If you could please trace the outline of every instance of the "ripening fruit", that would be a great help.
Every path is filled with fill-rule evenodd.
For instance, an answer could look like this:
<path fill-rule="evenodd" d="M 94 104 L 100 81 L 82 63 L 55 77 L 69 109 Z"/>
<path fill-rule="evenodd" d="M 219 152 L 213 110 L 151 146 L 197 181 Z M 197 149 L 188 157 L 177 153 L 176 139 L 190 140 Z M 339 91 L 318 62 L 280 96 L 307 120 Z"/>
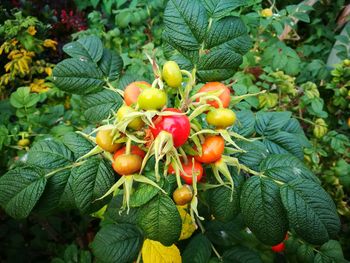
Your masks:
<path fill-rule="evenodd" d="M 220 95 L 217 97 L 221 100 L 222 104 L 223 107 L 226 108 L 229 106 L 231 97 L 230 96 L 230 89 L 222 83 L 218 82 L 208 82 L 200 88 L 198 92 L 210 92 L 221 91 Z M 207 100 L 206 103 L 216 108 L 219 108 L 219 105 L 217 101 L 213 100 Z M 198 97 L 197 101 L 201 100 Z"/>
<path fill-rule="evenodd" d="M 135 154 L 122 154 L 118 156 L 117 156 L 114 161 L 112 165 L 113 168 L 118 174 L 123 175 L 130 175 L 136 173 L 141 169 L 142 163 L 142 159 L 139 155 Z"/>
<path fill-rule="evenodd" d="M 17 143 L 18 146 L 24 147 L 29 145 L 30 144 L 30 140 L 27 138 L 22 138 L 24 139 L 20 139 Z"/>
<path fill-rule="evenodd" d="M 120 107 L 116 114 L 118 122 L 124 119 L 126 115 L 137 111 L 128 106 L 123 106 L 121 107 Z M 139 130 L 143 127 L 144 123 L 141 118 L 142 117 L 136 117 L 128 124 L 128 128 L 134 129 L 135 130 Z"/>
<path fill-rule="evenodd" d="M 147 88 L 150 88 L 151 86 L 152 85 L 147 82 L 143 81 L 138 81 L 130 83 L 125 89 L 124 92 L 124 100 L 126 104 L 127 105 L 129 106 L 137 103 L 138 97 L 143 90 Z"/>
<path fill-rule="evenodd" d="M 162 90 L 155 88 L 151 87 L 142 91 L 138 98 L 138 104 L 141 109 L 146 110 L 159 110 L 165 106 L 167 102 L 167 97 L 166 93 Z"/>
<path fill-rule="evenodd" d="M 117 143 L 113 143 L 113 139 L 112 130 L 110 129 L 106 130 L 99 130 L 96 135 L 96 144 L 104 150 L 110 152 L 114 152 L 120 148 L 121 146 L 121 144 Z"/>
<path fill-rule="evenodd" d="M 186 184 L 181 187 L 176 189 L 173 193 L 173 198 L 174 202 L 178 205 L 183 205 L 187 204 L 192 201 L 193 195 L 192 187 Z"/>
<path fill-rule="evenodd" d="M 141 149 L 137 146 L 132 144 L 130 153 L 133 154 L 138 155 L 143 159 L 145 157 L 146 153 Z M 116 159 L 119 155 L 126 154 L 126 146 L 123 147 L 114 153 L 113 158 L 114 159 Z"/>
<path fill-rule="evenodd" d="M 224 108 L 220 108 L 218 109 L 214 109 L 209 112 L 206 117 L 207 123 L 216 127 L 216 128 L 220 128 L 223 129 L 228 127 L 234 124 L 236 120 L 236 115 L 232 110 Z"/>
<path fill-rule="evenodd" d="M 210 136 L 206 137 L 204 142 L 202 145 L 202 155 L 198 155 L 193 157 L 199 162 L 209 164 L 209 163 L 213 163 L 217 161 L 221 158 L 224 151 L 224 147 L 225 143 L 224 139 L 221 136 L 218 135 L 214 136 Z"/>
<path fill-rule="evenodd" d="M 264 9 L 263 9 L 260 14 L 261 14 L 262 17 L 271 17 L 273 14 L 272 9 L 268 8 Z"/>
<path fill-rule="evenodd" d="M 202 178 L 204 170 L 202 164 L 199 162 L 190 158 L 189 158 L 187 162 L 181 161 L 182 168 L 184 172 L 184 173 L 180 171 L 180 176 L 184 181 L 187 184 L 192 184 L 193 182 L 193 176 L 196 176 L 196 182 L 200 182 Z M 168 173 L 170 174 L 174 174 L 176 173 L 172 165 L 169 165 L 168 169 Z"/>
<path fill-rule="evenodd" d="M 164 64 L 162 72 L 162 76 L 168 86 L 173 88 L 177 88 L 181 86 L 182 80 L 182 75 L 180 69 L 178 65 L 175 61 L 168 61 Z"/>
<path fill-rule="evenodd" d="M 271 247 L 272 251 L 277 252 L 275 253 L 283 252 L 285 248 L 285 246 L 284 242 L 282 242 L 276 245 Z"/>
<path fill-rule="evenodd" d="M 284 241 L 274 246 L 271 247 L 272 251 L 277 252 L 275 253 L 283 252 L 285 249 L 285 243 L 283 242 L 288 239 L 288 233 L 286 233 Z"/>
<path fill-rule="evenodd" d="M 350 129 L 350 116 L 347 121 L 347 124 Z"/>
<path fill-rule="evenodd" d="M 190 134 L 191 128 L 189 118 L 185 115 L 169 115 L 167 116 L 158 116 L 153 119 L 154 127 L 150 127 L 152 133 L 155 139 L 163 130 L 169 133 L 172 135 L 173 142 L 175 147 L 177 148 L 183 145 L 187 141 Z M 177 113 L 183 113 L 179 109 L 171 108 L 167 108 L 163 111 L 169 111 Z"/>

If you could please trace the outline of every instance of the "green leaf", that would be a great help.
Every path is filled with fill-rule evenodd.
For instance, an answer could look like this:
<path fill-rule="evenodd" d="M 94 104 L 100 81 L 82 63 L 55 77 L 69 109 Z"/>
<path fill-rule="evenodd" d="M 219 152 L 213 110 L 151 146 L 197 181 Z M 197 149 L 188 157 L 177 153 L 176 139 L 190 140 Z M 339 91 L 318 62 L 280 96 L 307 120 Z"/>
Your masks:
<path fill-rule="evenodd" d="M 52 169 L 59 168 L 63 166 L 71 165 L 73 159 L 72 152 L 62 143 L 58 141 L 50 140 L 41 140 L 33 145 L 33 146 L 28 153 L 28 157 L 27 162 L 41 168 L 48 169 Z"/>
<path fill-rule="evenodd" d="M 258 112 L 257 114 L 256 112 L 256 118 L 255 129 L 259 135 L 267 135 L 272 134 L 281 129 L 289 120 L 291 116 L 291 112 Z"/>
<path fill-rule="evenodd" d="M 97 63 L 101 58 L 103 54 L 103 46 L 102 42 L 98 37 L 94 36 L 87 36 L 75 41 L 67 44 L 63 46 L 63 51 L 72 57 L 80 59 L 81 58 L 87 59 Z"/>
<path fill-rule="evenodd" d="M 136 208 L 130 207 L 129 213 L 126 212 L 128 211 L 124 209 L 123 211 L 121 210 L 123 203 L 123 195 L 117 195 L 112 198 L 107 207 L 104 217 L 107 220 L 118 223 L 125 223 L 136 224 L 138 217 L 139 208 Z"/>
<path fill-rule="evenodd" d="M 301 21 L 308 23 L 310 22 L 310 19 L 307 13 L 301 12 L 295 12 L 293 15 L 293 16 Z"/>
<path fill-rule="evenodd" d="M 205 228 L 206 230 L 205 234 L 210 240 L 214 244 L 221 246 L 230 246 L 234 245 L 239 244 L 244 240 L 243 236 L 241 233 L 242 228 L 243 230 L 246 226 L 241 218 L 242 217 L 237 217 L 233 220 L 228 222 L 224 222 L 213 220 L 206 222 Z"/>
<path fill-rule="evenodd" d="M 206 191 L 207 196 L 207 200 L 210 210 L 211 214 L 215 217 L 215 219 L 223 222 L 227 222 L 232 220 L 239 212 L 239 198 L 236 187 L 232 194 L 232 189 L 222 186 L 218 187 Z M 231 193 L 232 195 L 232 201 L 231 198 Z"/>
<path fill-rule="evenodd" d="M 273 71 L 278 71 L 282 70 L 288 75 L 295 75 L 299 73 L 301 67 L 299 66 L 301 61 L 296 51 L 289 47 L 283 42 L 278 41 L 268 46 L 264 51 L 260 65 L 272 67 Z"/>
<path fill-rule="evenodd" d="M 297 254 L 297 258 L 299 262 L 308 263 L 314 263 L 314 259 L 315 257 L 313 249 L 314 249 L 313 247 L 307 244 L 303 244 L 299 246 L 296 253 Z"/>
<path fill-rule="evenodd" d="M 56 65 L 53 71 L 53 79 L 58 88 L 64 91 L 75 94 L 84 94 L 93 93 L 99 91 L 102 87 L 104 83 L 102 71 L 98 68 L 96 64 L 85 59 L 70 58 L 64 60 Z"/>
<path fill-rule="evenodd" d="M 138 224 L 141 228 L 147 238 L 161 242 L 164 246 L 169 246 L 174 243 L 179 239 L 182 227 L 182 223 L 181 218 L 175 205 L 173 201 L 169 197 L 165 195 L 160 194 L 155 197 L 145 206 L 141 208 L 138 217 Z"/>
<path fill-rule="evenodd" d="M 239 263 L 260 263 L 262 262 L 258 254 L 258 253 L 247 248 L 242 246 L 235 246 L 225 251 L 222 256 L 223 256 L 223 262 L 226 263 L 234 263 L 232 262 Z"/>
<path fill-rule="evenodd" d="M 350 262 L 346 260 L 345 261 L 341 245 L 338 241 L 334 240 L 329 240 L 329 241 L 322 245 L 318 254 L 317 252 L 314 262 L 317 263 L 345 263 Z"/>
<path fill-rule="evenodd" d="M 302 147 L 293 135 L 287 132 L 281 131 L 277 132 L 277 133 L 266 136 L 263 140 L 263 142 L 266 146 L 270 153 L 279 154 L 292 154 L 296 156 L 300 159 L 302 160 L 304 156 Z"/>
<path fill-rule="evenodd" d="M 170 59 L 175 60 L 182 66 L 191 64 L 191 68 L 196 67 L 198 77 L 203 81 L 223 80 L 231 77 L 242 62 L 242 57 L 250 48 L 251 42 L 244 24 L 238 17 L 227 17 L 209 22 L 210 18 L 205 7 L 202 2 L 198 0 L 190 1 L 170 0 L 168 3 L 164 12 L 164 21 L 165 29 L 163 33 L 166 49 L 165 55 Z M 215 2 L 210 3 L 208 2 L 206 7 L 213 8 L 210 10 L 215 11 Z M 219 12 L 224 5 L 219 4 Z"/>
<path fill-rule="evenodd" d="M 206 10 L 199 0 L 189 1 L 182 1 L 170 0 L 167 5 L 164 14 L 164 20 L 165 30 L 164 35 L 167 42 L 174 41 L 174 45 L 186 50 L 199 50 L 201 44 L 204 40 L 206 32 L 208 28 L 208 18 Z"/>
<path fill-rule="evenodd" d="M 190 242 L 186 247 L 182 254 L 182 262 L 185 263 L 206 263 L 209 261 L 211 254 L 211 244 L 207 237 L 200 233 L 195 236 L 191 238 Z"/>
<path fill-rule="evenodd" d="M 244 24 L 240 18 L 236 17 L 226 17 L 217 21 L 213 21 L 209 30 L 208 31 L 204 45 L 204 50 L 199 50 L 200 55 L 197 67 L 198 69 L 197 74 L 200 79 L 204 81 L 222 80 L 230 78 L 235 72 L 235 71 L 243 61 L 243 55 L 249 50 L 251 43 Z"/>
<path fill-rule="evenodd" d="M 298 235 L 308 242 L 312 244 L 320 245 L 326 242 L 331 238 L 337 235 L 340 228 L 340 221 L 338 217 L 336 208 L 332 199 L 321 186 L 309 180 L 303 179 L 296 179 L 289 182 L 281 187 L 281 198 L 284 206 L 287 212 L 288 219 L 291 227 L 295 230 Z"/>
<path fill-rule="evenodd" d="M 105 194 L 113 185 L 115 176 L 110 164 L 103 159 L 97 157 L 89 159 L 83 164 L 77 168 L 76 172 L 73 179 L 73 183 L 72 187 L 77 207 L 83 213 L 95 211 L 102 207 L 105 203 L 104 200 L 98 201 L 95 200 L 99 198 Z"/>
<path fill-rule="evenodd" d="M 5 125 L 0 125 L 0 150 L 1 150 L 3 146 L 10 143 L 9 132 Z"/>
<path fill-rule="evenodd" d="M 74 132 L 69 132 L 64 135 L 62 140 L 65 145 L 66 146 L 67 146 L 69 150 L 73 152 L 75 159 L 76 159 L 86 154 L 93 148 L 93 143 L 86 139 L 81 135 Z"/>
<path fill-rule="evenodd" d="M 88 95 L 83 97 L 83 103 L 84 115 L 89 122 L 94 123 L 99 122 L 105 119 L 114 112 L 115 112 L 123 105 L 123 101 L 119 94 L 110 90 L 103 90 L 97 93 Z"/>
<path fill-rule="evenodd" d="M 127 263 L 135 260 L 142 245 L 143 239 L 142 235 L 138 229 L 134 226 L 130 224 L 110 224 L 101 228 L 101 229 L 97 234 L 91 246 L 95 256 L 103 262 L 110 262 Z"/>
<path fill-rule="evenodd" d="M 311 145 L 309 141 L 305 135 L 303 130 L 299 123 L 296 119 L 292 118 L 280 129 L 293 135 L 300 145 L 304 147 L 311 147 Z"/>
<path fill-rule="evenodd" d="M 260 170 L 264 172 L 265 175 L 273 179 L 278 180 L 284 182 L 288 182 L 297 178 L 304 179 L 308 179 L 313 181 L 319 184 L 319 179 L 312 173 L 304 163 L 294 156 L 289 154 L 271 154 L 266 159 L 261 162 L 260 166 Z"/>
<path fill-rule="evenodd" d="M 243 136 L 251 136 L 255 131 L 255 117 L 252 111 L 248 110 L 244 110 L 235 112 L 236 114 L 237 120 L 235 124 L 233 125 L 231 129 L 235 132 Z"/>
<path fill-rule="evenodd" d="M 245 5 L 245 1 L 239 0 L 204 0 L 204 5 L 208 12 L 210 17 L 217 18 L 227 15 L 231 12 L 237 8 Z"/>
<path fill-rule="evenodd" d="M 28 87 L 19 87 L 21 88 L 17 88 L 17 90 L 11 94 L 10 98 L 10 102 L 12 106 L 19 109 L 22 108 L 26 107 L 27 108 L 34 106 L 40 100 L 40 96 L 39 95 L 34 93 L 30 93 L 30 88 Z"/>
<path fill-rule="evenodd" d="M 240 148 L 246 151 L 247 152 L 242 153 L 238 153 L 237 156 L 240 162 L 246 165 L 250 168 L 254 170 L 259 170 L 259 165 L 269 154 L 269 153 L 266 147 L 262 142 L 256 141 L 250 142 L 244 141 L 240 141 L 236 143 Z"/>
<path fill-rule="evenodd" d="M 11 170 L 1 177 L 0 178 L 0 205 L 3 207 L 7 214 L 14 218 L 18 219 L 27 217 L 30 213 L 42 194 L 45 188 L 46 183 L 46 179 L 43 175 L 43 171 L 39 169 L 31 167 L 19 167 Z"/>
<path fill-rule="evenodd" d="M 90 263 L 92 262 L 91 258 L 91 254 L 90 251 L 82 250 L 78 249 L 78 248 L 76 244 L 71 244 L 65 249 L 64 254 L 64 260 L 58 258 L 54 258 L 51 262 L 52 263 L 74 263 L 72 262 L 81 263 Z"/>
<path fill-rule="evenodd" d="M 241 208 L 244 219 L 248 227 L 259 240 L 264 243 L 271 246 L 278 244 L 284 240 L 288 227 L 288 221 L 281 201 L 279 188 L 276 183 L 269 179 L 262 178 L 258 176 L 253 176 L 247 180 L 243 187 L 240 202 L 241 200 Z"/>
<path fill-rule="evenodd" d="M 99 67 L 102 71 L 104 75 L 108 78 L 108 81 L 113 81 L 119 78 L 121 72 L 123 68 L 123 61 L 121 57 L 117 54 L 107 49 L 103 49 L 103 55 L 100 61 L 99 62 Z"/>
<path fill-rule="evenodd" d="M 45 214 L 50 214 L 56 210 L 65 210 L 75 208 L 75 200 L 73 195 L 72 186 L 72 179 L 75 172 L 76 168 L 72 168 L 74 169 L 69 169 L 61 171 L 56 173 L 52 176 L 47 179 L 45 190 L 42 195 L 38 203 L 35 208 L 35 211 Z"/>
<path fill-rule="evenodd" d="M 130 198 L 130 206 L 133 207 L 138 207 L 143 205 L 147 203 L 154 197 L 158 194 L 160 190 L 157 188 L 151 185 L 147 184 L 142 184 L 141 182 L 132 194 Z M 147 177 L 154 181 L 155 181 L 155 177 L 154 172 L 151 172 L 144 175 L 148 176 Z M 164 184 L 164 183 L 163 179 L 156 183 L 162 188 Z"/>

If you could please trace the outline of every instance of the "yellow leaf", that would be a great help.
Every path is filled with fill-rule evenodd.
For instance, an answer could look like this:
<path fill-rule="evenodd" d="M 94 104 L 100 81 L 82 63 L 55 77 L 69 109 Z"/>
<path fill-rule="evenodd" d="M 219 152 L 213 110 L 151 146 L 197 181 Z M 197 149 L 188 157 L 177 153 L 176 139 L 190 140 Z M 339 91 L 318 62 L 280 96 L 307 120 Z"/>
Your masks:
<path fill-rule="evenodd" d="M 36 32 L 35 26 L 29 26 L 27 30 L 28 33 L 33 36 L 35 35 L 37 31 Z"/>
<path fill-rule="evenodd" d="M 273 13 L 272 9 L 268 8 L 262 10 L 261 11 L 260 13 L 262 17 L 270 17 L 274 14 Z"/>
<path fill-rule="evenodd" d="M 150 239 L 146 239 L 143 244 L 142 251 L 142 259 L 144 263 L 181 263 L 182 261 L 179 249 L 174 245 L 174 244 L 168 247 L 164 246 L 160 242 L 151 240 Z"/>
<path fill-rule="evenodd" d="M 182 227 L 181 234 L 179 240 L 182 240 L 187 239 L 192 236 L 193 232 L 197 229 L 197 226 L 193 221 L 190 214 L 186 211 L 186 207 L 188 206 L 184 205 L 186 206 L 177 206 L 182 222 Z"/>
<path fill-rule="evenodd" d="M 52 68 L 48 67 L 45 68 L 45 73 L 49 76 L 53 75 L 52 74 Z"/>
<path fill-rule="evenodd" d="M 11 68 L 13 64 L 13 61 L 11 61 L 7 63 L 4 67 L 6 72 L 10 71 Z"/>
<path fill-rule="evenodd" d="M 58 43 L 56 43 L 58 42 L 50 39 L 45 39 L 47 40 L 44 40 L 43 46 L 49 48 L 53 48 L 51 49 L 56 50 L 56 47 Z"/>
<path fill-rule="evenodd" d="M 48 91 L 49 88 L 47 84 L 44 79 L 34 79 L 32 83 L 30 85 L 31 92 L 41 93 L 44 92 Z"/>

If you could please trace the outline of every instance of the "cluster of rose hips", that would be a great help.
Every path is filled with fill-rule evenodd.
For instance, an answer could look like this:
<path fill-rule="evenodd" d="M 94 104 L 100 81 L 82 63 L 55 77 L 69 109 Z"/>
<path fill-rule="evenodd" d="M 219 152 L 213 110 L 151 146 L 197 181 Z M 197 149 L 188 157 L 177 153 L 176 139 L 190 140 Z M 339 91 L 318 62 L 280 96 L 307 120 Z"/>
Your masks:
<path fill-rule="evenodd" d="M 232 178 L 228 171 L 225 159 L 223 155 L 225 147 L 225 140 L 233 143 L 226 128 L 233 125 L 236 120 L 236 114 L 229 108 L 231 99 L 230 89 L 221 82 L 209 82 L 205 84 L 196 92 L 191 92 L 195 84 L 195 74 L 180 69 L 177 63 L 173 61 L 167 61 L 164 65 L 152 85 L 144 81 L 137 81 L 128 85 L 123 92 L 117 91 L 124 97 L 124 103 L 110 120 L 113 124 L 107 124 L 98 128 L 95 141 L 99 148 L 105 152 L 111 153 L 110 157 L 114 171 L 121 175 L 121 178 L 104 197 L 122 185 L 127 186 L 129 194 L 123 196 L 128 207 L 128 201 L 131 190 L 132 181 L 147 183 L 157 187 L 156 183 L 148 178 L 141 175 L 145 164 L 154 155 L 156 162 L 156 178 L 159 179 L 158 170 L 160 161 L 164 166 L 164 175 L 176 175 L 178 187 L 173 194 L 173 198 L 176 204 L 181 205 L 188 204 L 196 195 L 196 183 L 201 181 L 204 172 L 203 165 L 211 166 L 220 184 L 226 184 L 221 178 L 220 173 L 224 175 L 233 186 Z M 178 100 L 177 107 L 171 108 L 165 107 L 170 103 L 168 96 L 176 97 L 170 101 Z M 206 126 L 210 128 L 204 129 L 197 117 L 203 116 L 205 114 Z M 187 85 L 183 81 L 183 74 L 188 77 Z"/>

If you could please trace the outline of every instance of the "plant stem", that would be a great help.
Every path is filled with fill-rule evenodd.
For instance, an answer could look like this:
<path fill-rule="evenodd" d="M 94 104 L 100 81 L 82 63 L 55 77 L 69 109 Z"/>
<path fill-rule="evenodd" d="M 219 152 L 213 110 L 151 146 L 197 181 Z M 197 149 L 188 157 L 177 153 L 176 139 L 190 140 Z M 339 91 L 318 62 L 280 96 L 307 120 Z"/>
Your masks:
<path fill-rule="evenodd" d="M 142 252 L 142 248 L 139 252 L 136 262 L 136 263 L 140 263 L 141 262 Z"/>
<path fill-rule="evenodd" d="M 129 154 L 130 154 L 131 150 L 131 139 L 128 137 L 126 144 L 126 152 L 124 153 Z"/>
<path fill-rule="evenodd" d="M 210 242 L 211 243 L 211 247 L 213 251 L 219 260 L 222 261 L 222 257 L 218 252 L 213 244 Z M 197 216 L 196 218 L 196 222 L 201 230 L 202 233 L 204 234 L 206 230 L 205 229 L 201 222 L 198 218 Z"/>
<path fill-rule="evenodd" d="M 305 119 L 301 117 L 296 116 L 294 117 L 304 122 L 311 124 L 311 125 L 315 126 L 328 127 L 325 125 L 317 124 L 309 120 Z"/>
<path fill-rule="evenodd" d="M 45 178 L 49 178 L 55 174 L 61 171 L 72 168 L 82 165 L 85 161 L 80 161 L 82 162 L 74 163 L 74 164 L 59 168 L 45 175 Z"/>

